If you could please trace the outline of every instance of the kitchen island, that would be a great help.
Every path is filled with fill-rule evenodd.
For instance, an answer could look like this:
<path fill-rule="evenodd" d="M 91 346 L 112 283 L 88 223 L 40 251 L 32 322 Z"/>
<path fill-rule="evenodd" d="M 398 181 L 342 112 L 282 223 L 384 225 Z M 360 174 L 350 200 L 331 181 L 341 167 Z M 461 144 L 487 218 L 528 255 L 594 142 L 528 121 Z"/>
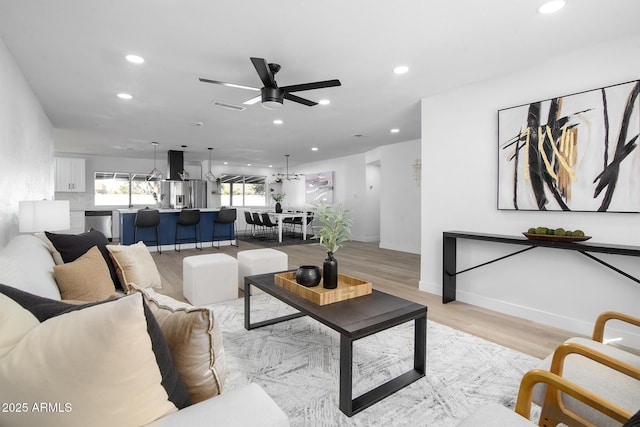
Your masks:
<path fill-rule="evenodd" d="M 160 213 L 160 244 L 163 250 L 168 249 L 173 249 L 175 241 L 177 219 L 181 209 L 158 209 Z M 119 215 L 120 237 L 120 243 L 124 245 L 130 245 L 136 243 L 134 240 L 135 218 L 138 209 L 118 209 Z M 199 240 L 204 243 L 213 242 L 213 226 L 219 212 L 219 208 L 200 208 L 201 215 L 199 229 Z M 235 240 L 235 227 L 231 224 L 222 224 L 216 226 L 216 241 L 220 241 L 222 245 L 226 244 L 230 244 L 230 238 Z M 137 234 L 137 240 L 142 241 L 149 246 L 149 249 L 155 251 L 156 247 L 155 240 L 155 231 L 153 227 L 147 228 L 139 228 Z M 180 239 L 192 239 L 194 236 L 194 232 L 192 227 L 185 227 L 180 230 Z M 195 247 L 194 243 L 181 243 L 181 247 L 185 249 Z"/>

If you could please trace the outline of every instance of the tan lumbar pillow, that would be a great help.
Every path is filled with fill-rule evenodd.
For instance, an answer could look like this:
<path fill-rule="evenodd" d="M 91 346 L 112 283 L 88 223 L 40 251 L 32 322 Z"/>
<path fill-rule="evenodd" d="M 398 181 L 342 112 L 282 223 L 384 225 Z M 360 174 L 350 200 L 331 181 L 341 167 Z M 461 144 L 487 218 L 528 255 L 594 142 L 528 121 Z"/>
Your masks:
<path fill-rule="evenodd" d="M 146 288 L 150 287 L 161 288 L 161 278 L 154 261 L 146 246 L 142 241 L 132 245 L 108 245 L 107 248 L 116 267 L 116 271 L 125 292 L 130 293 L 132 290 L 130 284 L 134 283 L 141 287 Z"/>
<path fill-rule="evenodd" d="M 111 279 L 109 269 L 98 247 L 94 246 L 81 256 L 74 261 L 54 266 L 54 275 L 63 300 L 75 300 L 91 302 L 107 299 L 116 293 L 114 285 Z"/>
<path fill-rule="evenodd" d="M 199 402 L 221 393 L 227 376 L 226 358 L 223 345 L 221 329 L 211 309 L 204 307 L 196 307 L 177 301 L 172 298 L 155 292 L 151 289 L 142 289 L 133 284 L 132 287 L 143 295 L 148 306 L 154 315 L 166 339 L 176 369 L 186 388 L 193 403 Z"/>

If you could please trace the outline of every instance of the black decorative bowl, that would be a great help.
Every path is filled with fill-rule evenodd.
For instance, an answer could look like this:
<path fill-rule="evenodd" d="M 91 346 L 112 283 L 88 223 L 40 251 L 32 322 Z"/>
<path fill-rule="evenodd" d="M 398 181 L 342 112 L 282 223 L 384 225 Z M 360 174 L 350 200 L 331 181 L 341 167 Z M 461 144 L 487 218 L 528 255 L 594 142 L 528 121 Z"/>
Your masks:
<path fill-rule="evenodd" d="M 319 267 L 315 266 L 308 265 L 300 266 L 296 272 L 295 278 L 297 283 L 303 286 L 308 287 L 312 287 L 316 286 L 320 283 L 321 277 L 321 272 Z"/>

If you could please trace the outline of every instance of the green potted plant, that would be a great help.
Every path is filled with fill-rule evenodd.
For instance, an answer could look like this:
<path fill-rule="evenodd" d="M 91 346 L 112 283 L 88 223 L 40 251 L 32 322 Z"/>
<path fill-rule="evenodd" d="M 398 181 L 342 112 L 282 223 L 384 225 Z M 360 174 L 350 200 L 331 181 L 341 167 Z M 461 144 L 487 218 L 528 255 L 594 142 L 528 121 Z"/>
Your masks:
<path fill-rule="evenodd" d="M 280 213 L 282 212 L 282 208 L 281 203 L 285 197 L 286 193 L 275 192 L 271 194 L 271 196 L 276 203 L 275 207 L 276 213 Z"/>
<path fill-rule="evenodd" d="M 348 210 L 344 210 L 341 203 L 336 206 L 327 206 L 322 202 L 313 206 L 314 217 L 319 221 L 320 227 L 315 233 L 313 238 L 319 240 L 320 245 L 326 249 L 328 255 L 323 264 L 323 287 L 330 289 L 336 288 L 338 283 L 338 265 L 334 255 L 350 238 L 350 230 L 352 223 L 352 219 L 349 215 Z"/>

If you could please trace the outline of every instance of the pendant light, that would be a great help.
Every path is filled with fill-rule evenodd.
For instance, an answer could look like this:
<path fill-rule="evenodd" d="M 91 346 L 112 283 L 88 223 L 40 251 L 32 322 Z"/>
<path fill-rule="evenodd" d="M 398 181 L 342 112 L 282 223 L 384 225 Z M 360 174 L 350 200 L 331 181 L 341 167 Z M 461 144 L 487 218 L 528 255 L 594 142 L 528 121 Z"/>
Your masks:
<path fill-rule="evenodd" d="M 156 167 L 156 153 L 158 142 L 153 141 L 152 144 L 154 148 L 154 166 L 152 170 L 147 177 L 148 182 L 149 181 L 156 181 L 162 179 L 162 174 Z"/>
<path fill-rule="evenodd" d="M 290 154 L 285 154 L 287 155 L 284 155 L 286 159 L 286 174 L 274 174 L 276 182 L 280 182 L 284 179 L 289 180 L 299 180 L 302 175 L 303 174 L 290 174 L 289 171 L 289 160 Z"/>
<path fill-rule="evenodd" d="M 207 180 L 212 182 L 216 181 L 216 177 L 215 176 L 212 172 L 211 167 L 211 155 L 213 148 L 211 147 L 208 148 L 209 152 L 209 158 L 208 171 L 205 175 L 205 176 L 207 179 Z"/>

